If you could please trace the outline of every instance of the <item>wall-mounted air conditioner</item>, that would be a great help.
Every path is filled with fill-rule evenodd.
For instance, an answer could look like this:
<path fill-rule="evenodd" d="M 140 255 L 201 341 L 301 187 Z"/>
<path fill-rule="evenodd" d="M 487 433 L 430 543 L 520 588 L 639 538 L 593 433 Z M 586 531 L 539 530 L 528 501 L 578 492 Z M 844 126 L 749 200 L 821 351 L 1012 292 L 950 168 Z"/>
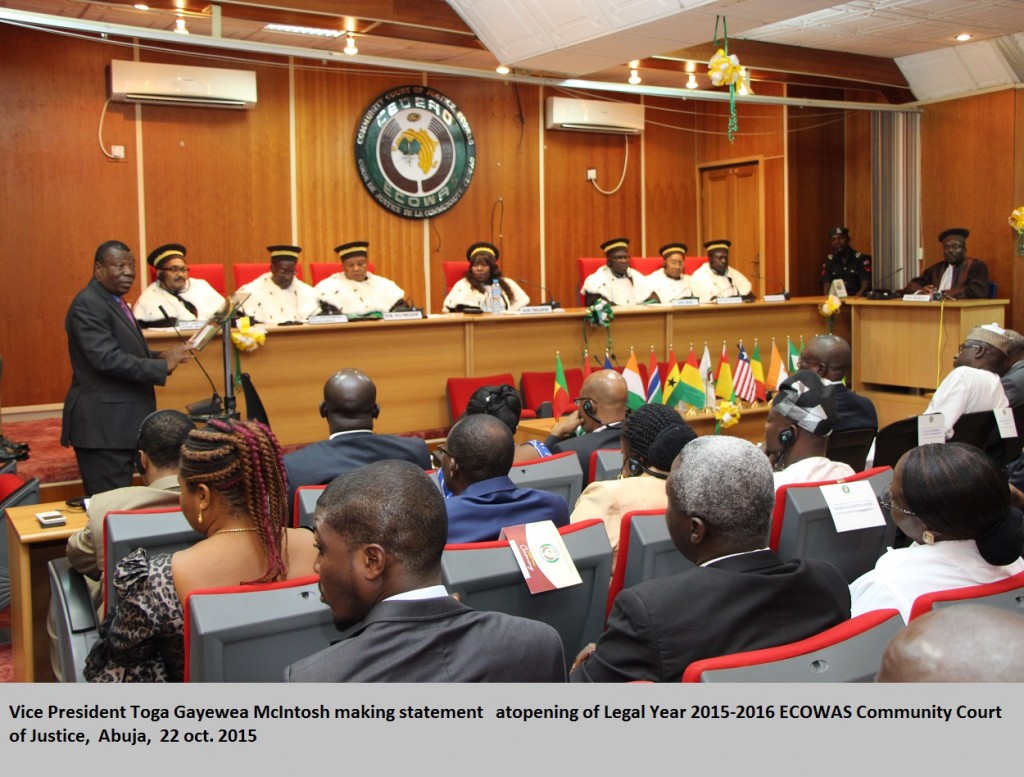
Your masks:
<path fill-rule="evenodd" d="M 112 101 L 149 104 L 247 109 L 253 108 L 257 101 L 256 74 L 250 71 L 113 60 L 109 69 L 109 96 Z"/>
<path fill-rule="evenodd" d="M 644 126 L 644 107 L 638 104 L 556 97 L 546 97 L 546 117 L 545 128 L 551 129 L 635 135 L 642 133 Z"/>

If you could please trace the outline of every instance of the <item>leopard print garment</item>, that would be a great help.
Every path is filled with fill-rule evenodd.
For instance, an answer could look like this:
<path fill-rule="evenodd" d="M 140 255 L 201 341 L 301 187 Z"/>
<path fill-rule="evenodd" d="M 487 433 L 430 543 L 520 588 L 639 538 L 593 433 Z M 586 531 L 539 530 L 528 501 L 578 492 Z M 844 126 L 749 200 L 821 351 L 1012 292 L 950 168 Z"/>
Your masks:
<path fill-rule="evenodd" d="M 106 618 L 99 631 L 99 640 L 93 647 L 86 661 L 85 676 L 89 682 L 179 682 L 183 680 L 184 657 L 183 630 L 183 612 L 175 590 L 171 572 L 171 555 L 161 554 L 149 559 L 145 549 L 140 548 L 124 558 L 116 567 L 113 584 L 118 596 L 117 609 Z"/>

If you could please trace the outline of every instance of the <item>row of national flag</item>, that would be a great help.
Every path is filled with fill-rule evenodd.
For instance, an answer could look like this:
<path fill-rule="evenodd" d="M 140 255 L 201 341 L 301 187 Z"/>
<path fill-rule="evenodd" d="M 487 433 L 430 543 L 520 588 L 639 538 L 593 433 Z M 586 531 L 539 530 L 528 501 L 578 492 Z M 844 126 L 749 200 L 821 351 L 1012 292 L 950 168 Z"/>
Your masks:
<path fill-rule="evenodd" d="M 786 356 L 784 360 L 773 338 L 766 374 L 757 340 L 749 355 L 742 342 L 738 343 L 735 364 L 730 364 L 727 345 L 724 341 L 716 369 L 712 367 L 712 359 L 707 343 L 699 360 L 692 344 L 686 359 L 678 363 L 671 345 L 668 358 L 669 369 L 663 387 L 654 348 L 650 353 L 646 386 L 640 373 L 636 354 L 632 351 L 622 374 L 627 384 L 629 409 L 634 410 L 647 403 L 661 403 L 683 410 L 684 406 L 696 409 L 715 409 L 719 400 L 754 402 L 766 402 L 768 391 L 775 392 L 791 373 L 795 372 L 800 351 L 787 336 Z M 556 367 L 553 406 L 555 418 L 571 410 L 572 404 L 560 356 L 556 356 Z M 611 361 L 606 354 L 604 368 L 611 368 Z M 588 364 L 584 369 L 585 375 L 590 373 Z"/>

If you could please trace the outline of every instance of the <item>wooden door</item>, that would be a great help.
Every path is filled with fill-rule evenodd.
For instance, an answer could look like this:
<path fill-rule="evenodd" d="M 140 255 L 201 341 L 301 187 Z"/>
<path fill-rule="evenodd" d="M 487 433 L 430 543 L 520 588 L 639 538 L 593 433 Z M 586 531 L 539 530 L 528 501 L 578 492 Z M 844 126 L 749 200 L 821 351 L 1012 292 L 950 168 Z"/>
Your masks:
<path fill-rule="evenodd" d="M 730 267 L 736 268 L 748 278 L 759 296 L 766 292 L 760 255 L 763 218 L 763 200 L 761 192 L 760 169 L 757 160 L 745 163 L 702 169 L 701 174 L 701 242 L 719 238 L 730 240 L 732 244 L 729 257 Z M 782 287 L 776 290 L 770 281 L 766 293 L 778 293 Z"/>

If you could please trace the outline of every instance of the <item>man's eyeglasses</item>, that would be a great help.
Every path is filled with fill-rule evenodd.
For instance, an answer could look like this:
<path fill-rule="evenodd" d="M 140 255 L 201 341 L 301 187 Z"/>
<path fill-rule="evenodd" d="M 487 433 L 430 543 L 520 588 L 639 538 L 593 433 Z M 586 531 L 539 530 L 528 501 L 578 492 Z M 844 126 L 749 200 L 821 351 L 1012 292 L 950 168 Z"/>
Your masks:
<path fill-rule="evenodd" d="M 441 464 L 443 460 L 443 456 L 447 456 L 454 461 L 455 459 L 454 455 L 447 449 L 441 446 L 437 446 L 435 449 L 434 454 L 439 464 Z"/>
<path fill-rule="evenodd" d="M 175 274 L 188 274 L 189 271 L 187 265 L 182 265 L 180 266 L 176 266 L 162 267 L 160 270 Z"/>

